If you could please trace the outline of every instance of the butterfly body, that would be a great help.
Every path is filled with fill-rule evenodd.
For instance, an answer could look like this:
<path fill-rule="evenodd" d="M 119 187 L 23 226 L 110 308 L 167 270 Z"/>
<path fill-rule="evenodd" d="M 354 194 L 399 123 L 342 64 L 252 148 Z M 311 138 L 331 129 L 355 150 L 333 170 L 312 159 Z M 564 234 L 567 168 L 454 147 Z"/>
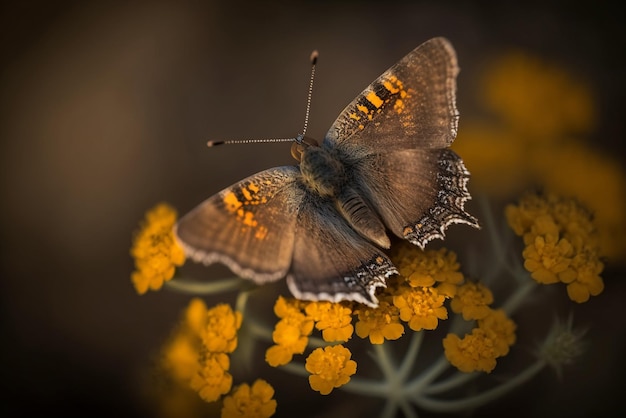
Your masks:
<path fill-rule="evenodd" d="M 251 176 L 211 197 L 181 219 L 176 227 L 176 235 L 189 257 L 206 264 L 221 262 L 241 276 L 262 284 L 285 277 L 292 294 L 301 299 L 340 301 L 351 300 L 377 307 L 376 288 L 386 286 L 386 279 L 398 271 L 381 249 L 390 247 L 389 232 L 422 248 L 432 239 L 443 238 L 445 229 L 452 223 L 465 223 L 478 228 L 476 220 L 463 209 L 470 196 L 466 187 L 469 175 L 461 159 L 448 148 L 456 136 L 458 117 L 455 101 L 457 67 L 455 53 L 448 41 L 442 38 L 435 38 L 421 45 L 384 73 L 349 104 L 333 124 L 320 145 L 305 138 L 299 138 L 291 152 L 299 161 L 299 165 L 273 168 Z"/>

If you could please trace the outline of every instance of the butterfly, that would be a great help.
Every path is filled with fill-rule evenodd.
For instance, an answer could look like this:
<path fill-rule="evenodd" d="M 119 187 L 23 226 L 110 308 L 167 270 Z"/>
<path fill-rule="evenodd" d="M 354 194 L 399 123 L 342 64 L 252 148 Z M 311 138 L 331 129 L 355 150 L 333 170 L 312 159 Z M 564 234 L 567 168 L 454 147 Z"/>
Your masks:
<path fill-rule="evenodd" d="M 422 248 L 434 238 L 444 239 L 444 230 L 452 223 L 464 223 L 479 228 L 477 220 L 464 210 L 464 206 L 470 195 L 467 189 L 469 174 L 460 157 L 449 148 L 456 136 L 459 116 L 456 106 L 456 77 L 458 73 L 456 53 L 447 39 L 439 37 L 423 43 L 386 71 L 351 102 L 339 115 L 319 145 L 311 139 L 299 137 L 293 144 L 292 152 L 300 164 L 273 168 L 252 175 L 212 196 L 180 219 L 175 227 L 175 235 L 189 258 L 207 265 L 218 262 L 224 264 L 239 276 L 261 284 L 285 278 L 290 291 L 297 299 L 339 301 L 350 300 L 377 307 L 376 288 L 385 287 L 387 278 L 399 272 L 383 250 L 390 247 L 389 232 Z"/>

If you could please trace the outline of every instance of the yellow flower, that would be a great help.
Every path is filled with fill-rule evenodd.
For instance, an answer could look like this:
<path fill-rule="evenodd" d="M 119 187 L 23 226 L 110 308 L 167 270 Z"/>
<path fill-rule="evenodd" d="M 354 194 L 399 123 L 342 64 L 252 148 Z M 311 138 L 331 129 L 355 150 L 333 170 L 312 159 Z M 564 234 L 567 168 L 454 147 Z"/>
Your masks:
<path fill-rule="evenodd" d="M 237 346 L 237 330 L 241 327 L 242 317 L 241 312 L 233 312 L 232 308 L 226 304 L 220 304 L 208 310 L 206 324 L 202 332 L 202 340 L 204 345 L 209 352 L 216 353 L 230 353 L 234 351 Z"/>
<path fill-rule="evenodd" d="M 273 340 L 276 345 L 270 347 L 266 352 L 265 358 L 267 363 L 273 367 L 288 364 L 292 359 L 294 354 L 302 354 L 308 344 L 308 337 L 313 331 L 314 321 L 302 312 L 305 303 L 293 298 L 287 299 L 281 296 L 279 296 L 274 306 L 274 311 L 277 316 L 282 319 L 277 323 L 272 334 Z"/>
<path fill-rule="evenodd" d="M 280 318 L 284 318 L 302 313 L 303 302 L 294 298 L 287 299 L 281 296 L 279 296 L 274 306 L 274 312 L 276 316 Z"/>
<path fill-rule="evenodd" d="M 452 300 L 450 306 L 453 312 L 462 313 L 464 320 L 472 320 L 485 318 L 491 311 L 488 306 L 493 302 L 493 294 L 487 287 L 480 283 L 476 283 L 468 282 L 458 288 L 456 296 Z"/>
<path fill-rule="evenodd" d="M 201 398 L 207 402 L 213 402 L 219 399 L 223 395 L 230 391 L 232 384 L 232 377 L 228 372 L 230 361 L 228 355 L 221 353 L 213 353 L 207 352 L 203 357 L 199 370 L 192 378 L 190 384 L 191 388 L 198 392 Z"/>
<path fill-rule="evenodd" d="M 322 332 L 322 336 L 324 340 L 329 342 L 340 341 L 348 341 L 352 336 L 354 329 L 352 323 L 352 310 L 345 305 L 340 303 L 322 302 L 310 302 L 305 309 L 307 315 L 315 321 L 315 327 Z"/>
<path fill-rule="evenodd" d="M 401 244 L 394 249 L 395 253 L 392 257 L 396 264 L 400 275 L 404 277 L 406 282 L 413 287 L 424 287 L 433 286 L 438 283 L 442 284 L 457 285 L 463 281 L 463 276 L 459 271 L 460 267 L 455 253 L 444 248 L 436 250 L 428 250 L 424 251 L 413 245 L 405 244 Z M 456 288 L 453 285 L 451 289 Z"/>
<path fill-rule="evenodd" d="M 356 372 L 356 362 L 350 359 L 351 355 L 350 351 L 342 345 L 335 345 L 316 349 L 308 356 L 305 366 L 306 370 L 310 373 L 309 382 L 312 389 L 319 392 L 323 395 L 329 394 L 333 389 L 344 385 L 350 381 L 350 377 Z"/>
<path fill-rule="evenodd" d="M 507 317 L 505 311 L 501 310 L 490 310 L 488 315 L 478 321 L 478 327 L 486 332 L 486 334 L 493 342 L 494 353 L 496 357 L 505 356 L 509 351 L 510 346 L 514 344 L 516 339 L 515 331 L 516 329 L 516 325 L 511 319 Z"/>
<path fill-rule="evenodd" d="M 528 194 L 521 199 L 518 205 L 509 205 L 506 210 L 507 219 L 516 234 L 523 236 L 526 247 L 523 252 L 524 266 L 539 283 L 548 284 L 560 282 L 567 284 L 568 295 L 572 300 L 580 303 L 588 300 L 591 295 L 595 296 L 603 291 L 604 285 L 600 275 L 603 269 L 603 265 L 599 258 L 600 247 L 597 230 L 590 214 L 577 200 L 563 198 L 553 194 L 543 196 Z"/>
<path fill-rule="evenodd" d="M 231 395 L 225 397 L 223 401 L 223 407 L 221 413 L 221 418 L 267 418 L 273 416 L 276 410 L 277 402 L 273 399 L 274 393 L 274 389 L 265 381 L 261 379 L 257 379 L 251 387 L 247 384 L 243 384 L 239 386 L 233 391 Z"/>
<path fill-rule="evenodd" d="M 270 347 L 266 352 L 266 362 L 274 367 L 286 364 L 291 361 L 294 354 L 302 354 L 306 348 L 308 341 L 308 337 L 311 333 L 313 329 L 313 320 L 298 312 L 294 312 L 289 316 L 284 318 L 276 324 L 275 329 L 272 334 L 273 340 L 276 344 Z"/>
<path fill-rule="evenodd" d="M 573 247 L 565 238 L 558 240 L 551 235 L 545 236 L 537 236 L 533 244 L 529 245 L 524 249 L 523 254 L 525 259 L 524 266 L 531 274 L 531 275 L 537 282 L 545 284 L 550 284 L 559 282 L 559 274 L 566 272 L 571 262 L 571 258 L 573 254 Z"/>
<path fill-rule="evenodd" d="M 160 289 L 165 281 L 169 281 L 174 275 L 176 267 L 182 265 L 185 260 L 184 252 L 175 240 L 172 229 L 176 221 L 176 211 L 168 205 L 162 203 L 147 212 L 140 230 L 136 233 L 131 250 L 131 254 L 135 261 L 136 270 L 132 273 L 131 278 L 136 290 L 140 294 L 146 293 L 148 289 L 155 290 Z"/>
<path fill-rule="evenodd" d="M 603 269 L 603 264 L 598 258 L 596 254 L 590 251 L 586 251 L 576 255 L 573 259 L 572 264 L 572 270 L 574 279 L 567 283 L 567 292 L 570 299 L 576 302 L 581 303 L 588 301 L 589 297 L 598 295 L 604 290 L 604 284 L 600 274 Z"/>
<path fill-rule="evenodd" d="M 404 326 L 400 323 L 399 310 L 395 305 L 385 300 L 380 300 L 378 308 L 363 307 L 358 309 L 358 321 L 355 327 L 356 334 L 362 338 L 369 337 L 371 344 L 382 344 L 385 340 L 395 340 L 401 337 L 404 333 Z"/>
<path fill-rule="evenodd" d="M 393 296 L 393 304 L 399 309 L 400 315 L 400 319 L 408 323 L 409 327 L 415 331 L 419 331 L 423 329 L 433 330 L 437 327 L 439 319 L 448 319 L 447 311 L 443 304 L 446 298 L 442 295 L 438 294 L 437 289 L 430 287 L 426 287 L 410 288 L 406 287 L 397 295 Z"/>
<path fill-rule="evenodd" d="M 477 371 L 483 371 L 489 373 L 495 368 L 497 353 L 495 349 L 493 339 L 489 337 L 487 332 L 480 328 L 474 328 L 471 334 L 466 334 L 463 340 L 454 334 L 449 334 L 444 338 L 443 343 L 445 355 L 452 365 L 461 371 L 467 373 Z"/>
<path fill-rule="evenodd" d="M 536 194 L 527 193 L 520 200 L 517 205 L 508 205 L 505 209 L 505 215 L 508 223 L 515 233 L 519 236 L 523 236 L 530 231 L 536 220 L 541 216 L 548 214 L 549 210 L 549 204 L 545 198 Z"/>

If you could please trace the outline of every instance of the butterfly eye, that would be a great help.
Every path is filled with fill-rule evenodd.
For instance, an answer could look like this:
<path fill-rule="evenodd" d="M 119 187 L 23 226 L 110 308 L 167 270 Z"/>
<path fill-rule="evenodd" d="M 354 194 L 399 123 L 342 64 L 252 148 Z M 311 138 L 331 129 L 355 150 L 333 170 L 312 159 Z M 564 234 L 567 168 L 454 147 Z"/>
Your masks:
<path fill-rule="evenodd" d="M 300 137 L 300 140 L 293 141 L 291 148 L 291 156 L 299 162 L 301 162 L 301 158 L 305 148 L 308 146 L 312 146 L 317 147 L 319 146 L 318 142 L 314 139 L 309 137 L 304 136 Z"/>
<path fill-rule="evenodd" d="M 301 161 L 302 154 L 304 150 L 304 145 L 298 142 L 293 142 L 291 148 L 291 154 L 293 158 L 299 162 Z"/>

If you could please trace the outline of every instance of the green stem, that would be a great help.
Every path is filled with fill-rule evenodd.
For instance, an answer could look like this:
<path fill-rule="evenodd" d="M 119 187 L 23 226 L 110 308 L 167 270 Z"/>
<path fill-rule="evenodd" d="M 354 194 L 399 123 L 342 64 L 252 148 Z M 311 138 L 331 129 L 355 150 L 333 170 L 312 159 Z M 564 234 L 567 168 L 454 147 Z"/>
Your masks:
<path fill-rule="evenodd" d="M 374 344 L 373 348 L 376 354 L 377 362 L 388 384 L 391 384 L 391 382 L 396 380 L 396 375 L 395 373 L 396 369 L 394 364 L 389 354 L 387 347 L 383 344 Z"/>
<path fill-rule="evenodd" d="M 208 295 L 239 289 L 240 289 L 249 282 L 237 277 L 232 278 L 209 281 L 198 281 L 187 279 L 178 278 L 165 282 L 164 285 L 168 289 L 188 294 L 201 295 Z"/>
<path fill-rule="evenodd" d="M 516 311 L 520 307 L 527 297 L 530 292 L 536 288 L 537 284 L 534 280 L 530 278 L 521 285 L 517 287 L 516 291 L 511 295 L 503 305 L 502 308 L 509 316 Z"/>
<path fill-rule="evenodd" d="M 437 383 L 432 384 L 426 387 L 422 393 L 431 395 L 439 393 L 445 392 L 466 383 L 471 380 L 477 378 L 481 373 L 464 373 L 458 372 L 445 380 Z"/>
<path fill-rule="evenodd" d="M 497 399 L 528 381 L 540 372 L 547 364 L 544 360 L 539 360 L 516 376 L 500 385 L 484 392 L 478 395 L 456 400 L 444 399 L 446 400 L 438 400 L 430 398 L 426 396 L 417 396 L 412 399 L 415 404 L 421 408 L 438 413 L 450 413 L 462 411 L 470 411 L 484 405 Z"/>
<path fill-rule="evenodd" d="M 397 372 L 398 380 L 403 382 L 407 380 L 410 373 L 413 367 L 418 356 L 425 333 L 423 330 L 418 332 L 414 332 L 412 336 L 406 353 L 403 361 L 400 367 Z"/>
<path fill-rule="evenodd" d="M 421 392 L 430 382 L 434 380 L 451 365 L 443 355 L 426 370 L 413 380 L 407 384 L 403 390 L 404 393 L 410 396 L 415 396 Z"/>

